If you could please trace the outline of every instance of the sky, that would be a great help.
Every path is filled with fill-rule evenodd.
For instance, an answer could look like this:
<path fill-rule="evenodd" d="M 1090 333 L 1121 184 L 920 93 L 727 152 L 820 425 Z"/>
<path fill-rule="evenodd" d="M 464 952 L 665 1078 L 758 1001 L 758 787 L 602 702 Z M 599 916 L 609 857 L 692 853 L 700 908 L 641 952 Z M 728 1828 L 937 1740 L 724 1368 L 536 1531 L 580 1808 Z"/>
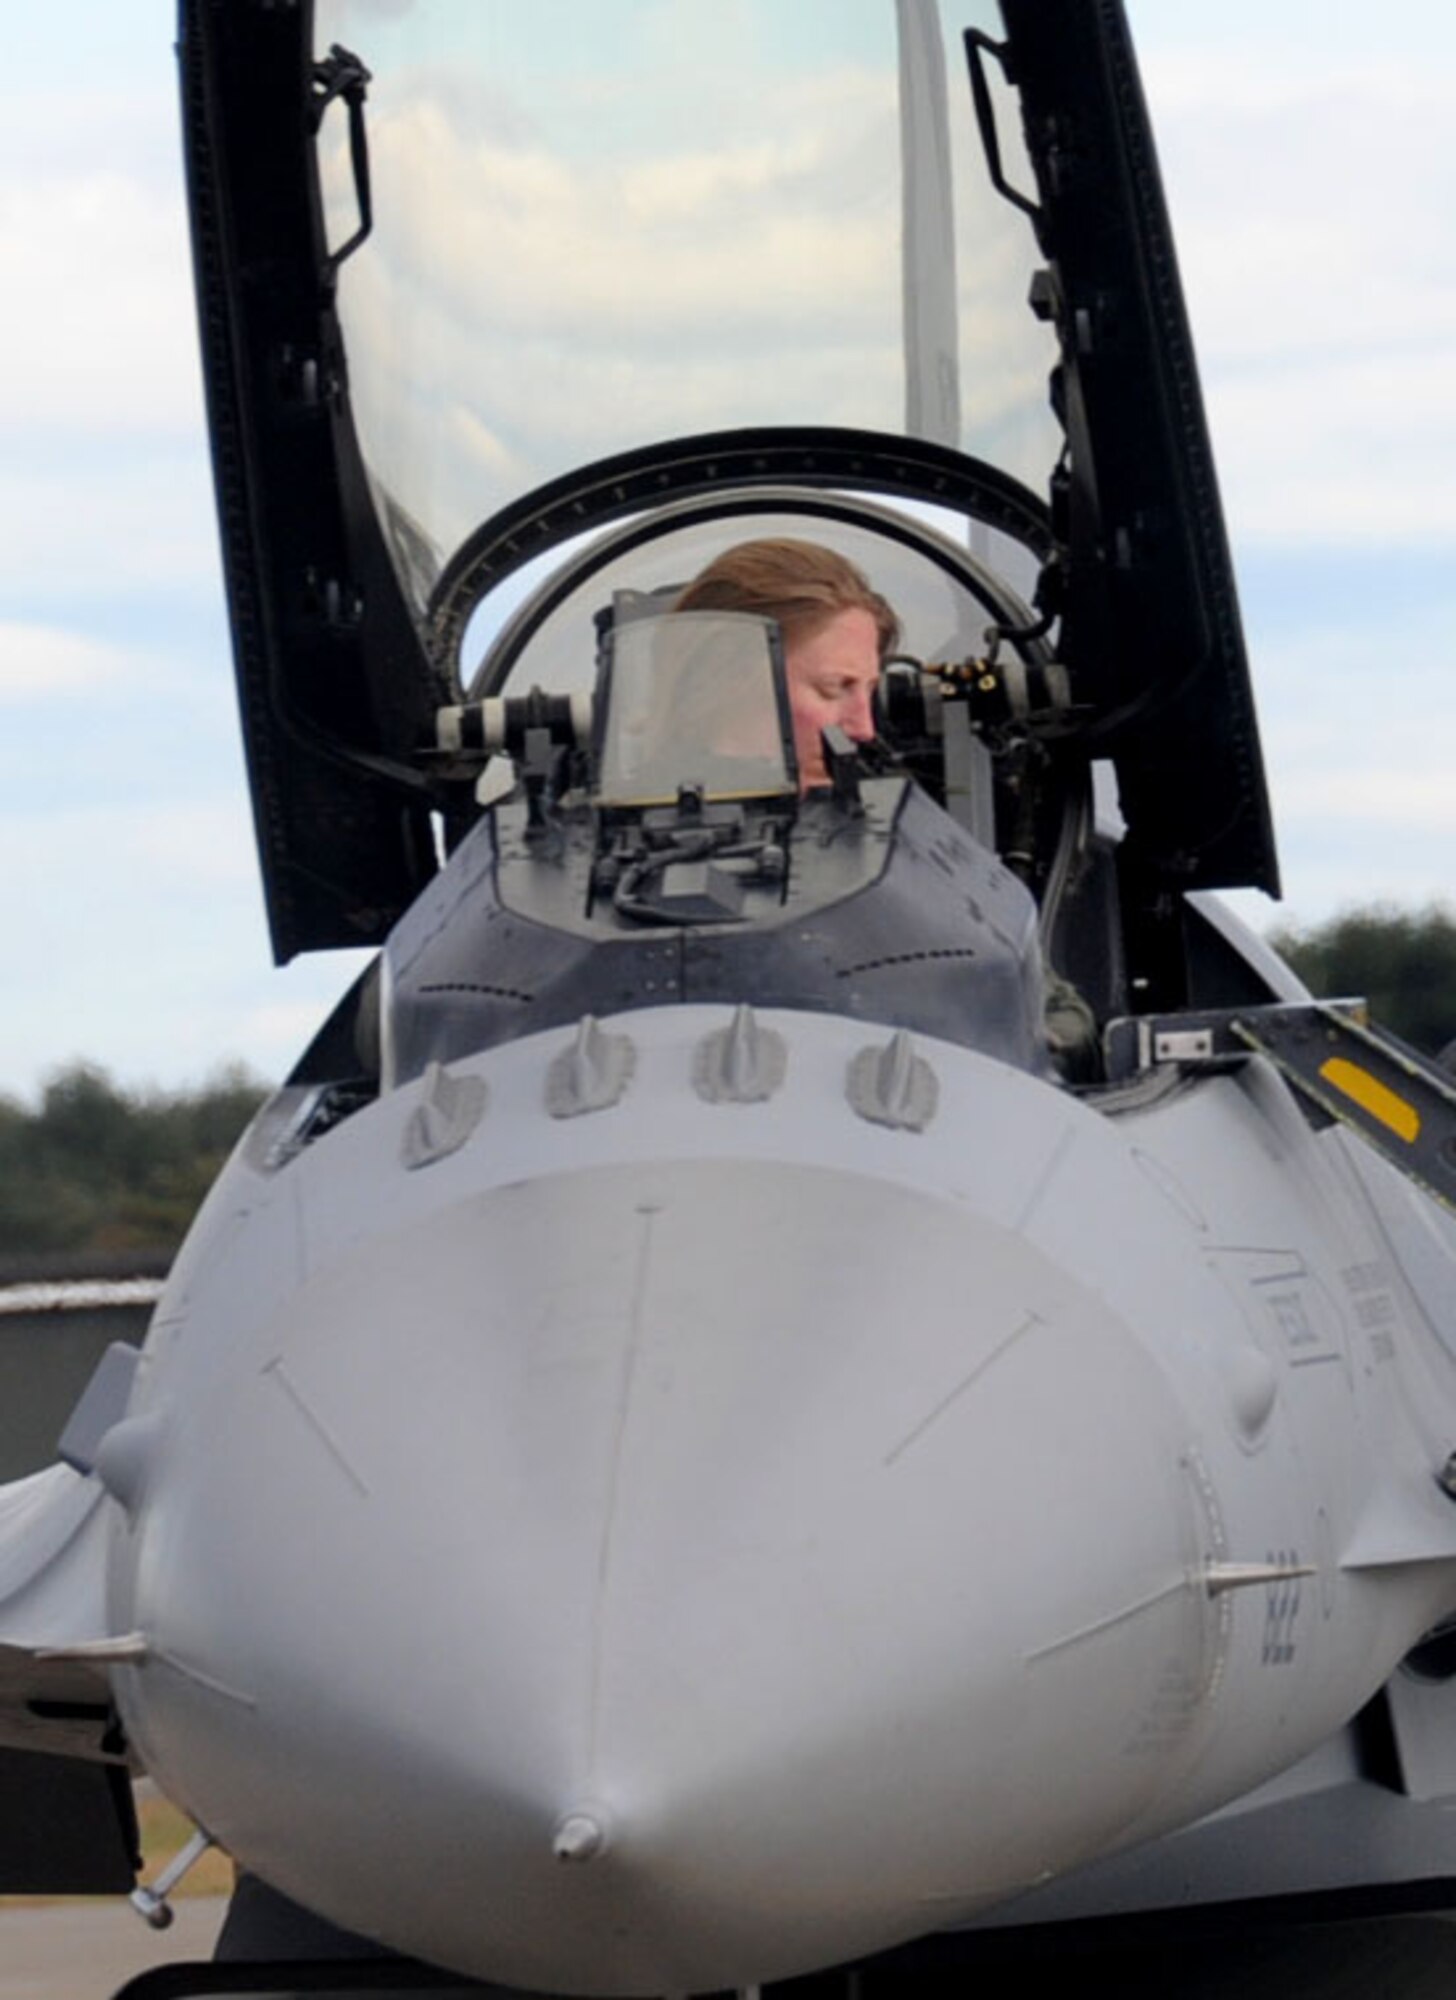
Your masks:
<path fill-rule="evenodd" d="M 195 341 L 167 0 L 78 0 L 66 9 L 12 9 L 0 88 L 0 763 L 0 1090 L 27 1099 L 66 1061 L 92 1059 L 130 1087 L 191 1086 L 229 1059 L 279 1078 L 360 964 L 357 954 L 313 954 L 280 971 L 271 964 L 237 729 Z M 1318 923 L 1353 901 L 1422 904 L 1449 894 L 1456 845 L 1456 341 L 1456 161 L 1445 138 L 1456 87 L 1456 16 L 1443 5 L 1405 4 L 1377 39 L 1368 9 L 1340 0 L 1130 0 L 1192 319 L 1240 589 L 1284 873 L 1285 904 L 1237 898 L 1254 922 Z"/>

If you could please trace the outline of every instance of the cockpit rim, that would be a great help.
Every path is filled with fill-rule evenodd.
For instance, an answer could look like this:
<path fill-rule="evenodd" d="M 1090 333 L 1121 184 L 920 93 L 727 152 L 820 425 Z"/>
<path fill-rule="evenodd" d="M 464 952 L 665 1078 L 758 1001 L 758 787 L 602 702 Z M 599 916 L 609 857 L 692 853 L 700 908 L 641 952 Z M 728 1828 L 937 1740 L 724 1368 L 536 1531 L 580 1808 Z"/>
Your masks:
<path fill-rule="evenodd" d="M 1022 544 L 1039 564 L 1049 562 L 1057 551 L 1048 506 L 1029 489 L 996 467 L 951 448 L 892 434 L 828 427 L 794 427 L 715 432 L 655 443 L 593 462 L 519 497 L 477 527 L 449 558 L 431 594 L 425 620 L 426 642 L 436 668 L 460 686 L 460 655 L 468 622 L 486 595 L 526 563 L 569 539 L 640 513 L 658 520 L 672 503 L 748 496 L 765 487 L 794 492 L 808 511 L 814 495 L 870 494 L 947 508 L 999 531 Z"/>
<path fill-rule="evenodd" d="M 622 523 L 542 581 L 504 621 L 467 682 L 468 700 L 477 701 L 501 693 L 536 635 L 553 613 L 600 571 L 634 551 L 686 528 L 758 515 L 803 515 L 807 523 L 828 521 L 861 529 L 911 550 L 941 569 L 985 608 L 988 623 L 1000 626 L 1019 651 L 1026 652 L 1022 628 L 1030 628 L 1036 658 L 1045 653 L 1035 615 L 1011 585 L 972 551 L 953 544 L 932 524 L 912 519 L 859 494 L 807 490 L 802 487 L 750 486 L 729 487 L 678 499 Z"/>

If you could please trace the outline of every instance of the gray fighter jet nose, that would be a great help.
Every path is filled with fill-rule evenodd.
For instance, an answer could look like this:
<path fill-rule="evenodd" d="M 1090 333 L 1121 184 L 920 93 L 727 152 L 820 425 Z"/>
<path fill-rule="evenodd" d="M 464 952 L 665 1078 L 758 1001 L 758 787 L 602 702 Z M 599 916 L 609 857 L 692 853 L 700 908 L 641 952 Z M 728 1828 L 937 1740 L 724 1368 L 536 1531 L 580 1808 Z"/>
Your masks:
<path fill-rule="evenodd" d="M 265 1818 L 275 1885 L 349 1927 L 504 1983 L 587 1993 L 699 1990 L 788 1973 L 917 1934 L 1065 1866 L 1132 1823 L 1185 1753 L 1213 1660 L 1201 1520 L 1174 1398 L 1128 1328 L 1067 1272 L 1000 1223 L 863 1172 L 777 1160 L 689 1159 L 564 1171 L 477 1193 L 362 1241 L 282 1298 L 242 1388 L 177 1475 L 139 1574 L 138 1617 L 158 1638 L 145 1678 L 152 1749 L 161 1764 L 185 1741 L 195 1811 L 243 1858 Z M 233 1601 L 206 1603 L 225 1547 Z"/>

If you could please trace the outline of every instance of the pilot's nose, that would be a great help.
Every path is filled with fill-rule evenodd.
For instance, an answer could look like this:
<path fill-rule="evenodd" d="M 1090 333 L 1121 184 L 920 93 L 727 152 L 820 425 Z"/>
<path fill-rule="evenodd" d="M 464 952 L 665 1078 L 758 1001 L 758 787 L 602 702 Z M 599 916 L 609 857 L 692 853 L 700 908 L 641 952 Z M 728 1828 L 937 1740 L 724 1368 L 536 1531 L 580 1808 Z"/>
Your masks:
<path fill-rule="evenodd" d="M 857 688 L 845 695 L 841 725 L 854 742 L 867 742 L 873 740 L 875 729 L 872 707 L 872 688 L 867 686 Z"/>

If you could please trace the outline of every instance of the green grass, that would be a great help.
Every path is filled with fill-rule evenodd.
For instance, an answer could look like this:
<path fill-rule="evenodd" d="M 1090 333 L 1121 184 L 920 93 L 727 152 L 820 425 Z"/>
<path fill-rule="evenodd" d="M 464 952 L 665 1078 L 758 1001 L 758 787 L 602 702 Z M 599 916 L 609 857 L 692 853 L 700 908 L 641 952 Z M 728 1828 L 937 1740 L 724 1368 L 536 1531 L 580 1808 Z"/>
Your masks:
<path fill-rule="evenodd" d="M 151 1882 L 193 1834 L 193 1825 L 180 1810 L 158 1792 L 150 1791 L 139 1796 L 137 1801 L 143 1858 L 142 1882 Z M 192 1867 L 172 1893 L 176 1897 L 229 1895 L 233 1889 L 234 1870 L 230 1858 L 215 1848 L 208 1849 Z"/>

